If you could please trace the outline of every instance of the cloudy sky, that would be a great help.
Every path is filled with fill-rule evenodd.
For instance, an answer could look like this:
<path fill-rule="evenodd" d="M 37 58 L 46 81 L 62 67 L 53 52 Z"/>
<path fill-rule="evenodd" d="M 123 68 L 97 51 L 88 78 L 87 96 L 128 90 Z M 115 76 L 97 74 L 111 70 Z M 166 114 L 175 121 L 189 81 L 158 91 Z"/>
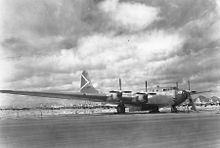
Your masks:
<path fill-rule="evenodd" d="M 128 1 L 112 0 L 13 0 L 0 0 L 0 70 L 0 89 L 7 89 L 41 90 L 48 91 L 79 91 L 80 75 L 81 71 L 85 69 L 89 72 L 94 84 L 96 88 L 103 92 L 118 88 L 118 77 L 122 78 L 123 89 L 136 90 L 144 89 L 144 81 L 148 80 L 150 86 L 173 86 L 177 80 L 181 88 L 187 88 L 187 80 L 191 80 L 191 87 L 196 90 L 213 90 L 213 92 L 206 95 L 215 95 L 220 96 L 220 4 L 220 0 L 130 0 Z"/>

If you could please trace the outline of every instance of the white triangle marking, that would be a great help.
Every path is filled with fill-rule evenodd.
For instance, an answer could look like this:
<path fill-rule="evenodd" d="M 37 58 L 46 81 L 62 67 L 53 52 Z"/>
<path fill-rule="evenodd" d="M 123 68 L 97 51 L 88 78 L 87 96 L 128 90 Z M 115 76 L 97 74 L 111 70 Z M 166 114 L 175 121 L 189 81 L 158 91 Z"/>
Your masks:
<path fill-rule="evenodd" d="M 81 90 L 89 84 L 91 82 L 82 74 L 81 73 L 81 77 L 83 77 L 86 82 L 80 89 Z"/>

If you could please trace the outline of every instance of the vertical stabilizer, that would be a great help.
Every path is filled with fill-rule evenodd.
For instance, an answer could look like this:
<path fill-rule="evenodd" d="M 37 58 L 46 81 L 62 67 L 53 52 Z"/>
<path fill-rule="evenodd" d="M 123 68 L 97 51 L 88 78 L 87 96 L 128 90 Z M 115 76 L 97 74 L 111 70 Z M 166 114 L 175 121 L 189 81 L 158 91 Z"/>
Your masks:
<path fill-rule="evenodd" d="M 96 94 L 99 92 L 92 86 L 88 73 L 89 72 L 83 71 L 81 75 L 81 81 L 80 92 L 83 93 L 91 93 Z"/>

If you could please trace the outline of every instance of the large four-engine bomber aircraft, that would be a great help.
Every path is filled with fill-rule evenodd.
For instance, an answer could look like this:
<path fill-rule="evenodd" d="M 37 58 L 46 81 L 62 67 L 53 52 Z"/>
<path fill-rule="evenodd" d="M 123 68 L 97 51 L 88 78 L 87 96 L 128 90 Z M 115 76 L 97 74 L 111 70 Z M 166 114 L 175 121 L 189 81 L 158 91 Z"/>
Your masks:
<path fill-rule="evenodd" d="M 140 110 L 148 110 L 151 112 L 159 112 L 159 108 L 161 107 L 170 106 L 171 108 L 171 112 L 177 112 L 177 108 L 176 107 L 188 99 L 190 103 L 192 106 L 192 110 L 196 110 L 196 109 L 191 96 L 193 94 L 202 93 L 200 92 L 193 91 L 187 90 L 179 90 L 178 87 L 177 87 L 162 89 L 162 91 L 158 91 L 150 92 L 146 90 L 145 92 L 138 92 L 131 95 L 126 95 L 126 93 L 130 93 L 130 91 L 122 91 L 121 88 L 121 81 L 119 78 L 119 83 L 120 89 L 111 91 L 107 94 L 99 93 L 99 91 L 94 88 L 90 80 L 88 73 L 84 70 L 81 75 L 81 83 L 80 92 L 72 93 L 45 92 L 30 91 L 10 90 L 0 90 L 1 93 L 15 94 L 22 95 L 34 96 L 65 99 L 86 100 L 98 102 L 105 102 L 110 103 L 117 104 L 117 113 L 125 113 L 125 106 L 135 106 L 140 108 Z"/>

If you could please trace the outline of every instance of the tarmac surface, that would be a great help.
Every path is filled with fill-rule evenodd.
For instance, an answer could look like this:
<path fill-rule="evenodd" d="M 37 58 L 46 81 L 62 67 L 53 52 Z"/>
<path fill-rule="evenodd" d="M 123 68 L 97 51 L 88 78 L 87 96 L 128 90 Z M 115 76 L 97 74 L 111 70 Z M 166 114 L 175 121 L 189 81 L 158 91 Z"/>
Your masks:
<path fill-rule="evenodd" d="M 129 113 L 124 115 L 110 114 L 82 115 L 74 115 L 52 116 L 41 119 L 29 119 L 25 118 L 15 119 L 0 119 L 0 148 L 7 148 L 65 148 L 110 148 L 114 147 L 121 148 L 194 148 L 220 148 L 220 114 L 213 113 L 202 113 L 180 113 L 174 114 L 170 113 L 148 114 L 139 113 L 135 114 Z"/>

